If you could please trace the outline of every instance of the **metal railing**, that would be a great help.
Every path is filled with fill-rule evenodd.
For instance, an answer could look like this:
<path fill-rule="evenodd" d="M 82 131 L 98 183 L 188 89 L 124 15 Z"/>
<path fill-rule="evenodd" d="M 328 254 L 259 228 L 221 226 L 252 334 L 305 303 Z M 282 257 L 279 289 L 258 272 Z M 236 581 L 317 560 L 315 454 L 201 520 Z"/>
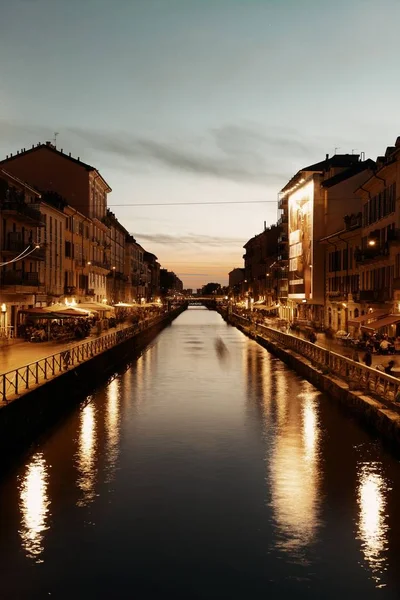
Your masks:
<path fill-rule="evenodd" d="M 65 349 L 55 354 L 40 359 L 36 361 L 0 375 L 0 402 L 6 403 L 10 400 L 43 383 L 69 370 L 103 352 L 131 338 L 140 332 L 162 321 L 166 316 L 165 314 L 141 321 L 137 324 L 99 337 Z"/>
<path fill-rule="evenodd" d="M 333 374 L 349 383 L 357 389 L 374 394 L 389 401 L 396 401 L 400 392 L 400 380 L 379 370 L 361 364 L 341 355 L 290 334 L 285 333 L 260 324 L 255 324 L 246 318 L 233 313 L 231 317 L 233 321 L 246 327 L 254 334 L 274 342 L 307 358 L 317 367 L 329 374 Z"/>

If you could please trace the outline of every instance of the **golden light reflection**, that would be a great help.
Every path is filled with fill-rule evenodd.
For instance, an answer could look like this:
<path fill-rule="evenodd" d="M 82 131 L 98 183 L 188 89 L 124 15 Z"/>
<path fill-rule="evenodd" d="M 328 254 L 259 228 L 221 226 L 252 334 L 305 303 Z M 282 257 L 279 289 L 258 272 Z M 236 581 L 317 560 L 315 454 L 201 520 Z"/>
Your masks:
<path fill-rule="evenodd" d="M 115 473 L 119 451 L 120 427 L 120 380 L 116 378 L 108 385 L 107 392 L 106 419 L 107 453 L 107 476 L 106 481 L 110 482 L 113 478 Z"/>
<path fill-rule="evenodd" d="M 79 474 L 77 484 L 82 492 L 82 495 L 78 502 L 78 506 L 85 506 L 92 502 L 95 496 L 95 484 L 97 471 L 95 462 L 96 438 L 96 424 L 95 420 L 96 416 L 94 404 L 88 403 L 81 412 L 80 423 L 79 444 L 76 463 Z"/>
<path fill-rule="evenodd" d="M 382 574 L 387 570 L 387 558 L 386 553 L 388 549 L 388 526 L 386 512 L 386 496 L 389 489 L 387 484 L 380 471 L 380 464 L 371 462 L 363 464 L 359 473 L 358 501 L 359 507 L 358 533 L 362 546 L 362 551 L 367 562 L 372 572 L 374 580 L 380 587 L 384 585 L 381 580 Z"/>
<path fill-rule="evenodd" d="M 44 549 L 43 545 L 44 533 L 48 528 L 49 509 L 50 503 L 48 495 L 48 481 L 49 477 L 48 468 L 45 459 L 41 453 L 37 453 L 33 457 L 27 468 L 26 473 L 20 485 L 20 509 L 22 514 L 20 534 L 23 547 L 28 557 L 35 560 L 35 562 L 43 562 L 40 557 Z"/>
<path fill-rule="evenodd" d="M 284 391 L 288 404 L 281 398 L 277 398 L 277 405 L 283 404 L 287 410 L 277 413 L 277 431 L 270 461 L 271 504 L 278 531 L 279 540 L 277 548 L 296 553 L 315 541 L 320 523 L 319 436 L 318 407 L 317 403 L 318 393 L 305 381 L 303 392 L 296 397 L 290 397 L 290 389 Z"/>

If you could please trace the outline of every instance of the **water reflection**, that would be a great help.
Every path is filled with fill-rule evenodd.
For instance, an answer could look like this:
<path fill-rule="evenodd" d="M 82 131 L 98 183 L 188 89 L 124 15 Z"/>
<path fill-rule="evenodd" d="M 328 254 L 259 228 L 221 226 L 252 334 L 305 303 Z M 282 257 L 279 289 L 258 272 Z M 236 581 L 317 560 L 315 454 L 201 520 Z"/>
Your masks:
<path fill-rule="evenodd" d="M 78 474 L 77 484 L 82 493 L 81 497 L 78 501 L 78 506 L 85 506 L 92 502 L 95 496 L 95 484 L 97 471 L 95 462 L 96 438 L 96 426 L 95 417 L 96 419 L 95 407 L 93 403 L 89 403 L 81 410 L 80 417 L 79 443 L 76 459 L 76 464 L 79 475 Z"/>
<path fill-rule="evenodd" d="M 318 393 L 307 383 L 303 383 L 303 390 L 296 399 L 290 395 L 290 391 L 285 390 L 285 398 L 280 398 L 279 389 L 283 391 L 284 386 L 277 386 L 277 426 L 270 459 L 270 469 L 271 505 L 278 532 L 276 547 L 304 558 L 306 547 L 315 541 L 320 523 L 320 515 L 319 441 L 320 433 L 318 415 Z"/>
<path fill-rule="evenodd" d="M 109 384 L 107 391 L 106 418 L 106 434 L 107 440 L 106 463 L 106 482 L 110 482 L 114 478 L 119 452 L 120 424 L 120 379 L 116 378 Z"/>
<path fill-rule="evenodd" d="M 48 495 L 48 484 L 49 474 L 45 459 L 41 453 L 37 453 L 32 457 L 20 486 L 20 509 L 22 514 L 20 534 L 23 548 L 24 548 L 27 556 L 37 562 L 43 562 L 41 555 L 44 549 L 43 544 L 44 532 L 48 529 L 47 522 L 48 522 L 50 501 Z"/>
<path fill-rule="evenodd" d="M 358 497 L 359 511 L 358 534 L 362 544 L 362 551 L 365 559 L 371 569 L 373 578 L 379 587 L 383 587 L 382 579 L 382 575 L 387 569 L 388 531 L 388 527 L 386 511 L 386 497 L 389 490 L 386 482 L 381 472 L 381 464 L 374 462 L 362 464 L 358 478 Z"/>

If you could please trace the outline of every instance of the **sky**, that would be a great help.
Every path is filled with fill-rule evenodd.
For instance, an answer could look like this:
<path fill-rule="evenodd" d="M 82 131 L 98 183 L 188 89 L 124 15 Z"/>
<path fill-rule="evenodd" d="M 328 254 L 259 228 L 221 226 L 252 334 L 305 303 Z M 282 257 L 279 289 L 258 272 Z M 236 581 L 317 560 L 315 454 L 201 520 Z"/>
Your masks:
<path fill-rule="evenodd" d="M 145 248 L 157 255 L 162 266 L 178 273 L 186 288 L 196 288 L 212 280 L 226 285 L 229 270 L 243 265 L 243 243 L 277 220 L 277 193 L 300 168 L 336 153 L 362 152 L 373 159 L 394 143 L 400 131 L 400 83 L 397 42 L 400 17 L 400 0 L 351 0 L 123 0 L 0 0 L 0 156 L 57 137 L 57 147 L 98 168 L 113 190 L 109 197 L 110 209 Z M 168 203 L 186 203 L 182 206 L 161 206 Z"/>

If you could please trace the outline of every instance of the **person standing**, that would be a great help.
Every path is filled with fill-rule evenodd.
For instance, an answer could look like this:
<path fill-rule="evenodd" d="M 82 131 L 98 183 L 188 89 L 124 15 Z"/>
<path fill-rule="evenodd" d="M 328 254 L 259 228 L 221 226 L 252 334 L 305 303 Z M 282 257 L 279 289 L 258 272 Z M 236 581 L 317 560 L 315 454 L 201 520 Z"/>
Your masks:
<path fill-rule="evenodd" d="M 372 363 L 372 357 L 371 350 L 368 348 L 364 356 L 364 362 L 367 367 L 371 367 Z"/>

